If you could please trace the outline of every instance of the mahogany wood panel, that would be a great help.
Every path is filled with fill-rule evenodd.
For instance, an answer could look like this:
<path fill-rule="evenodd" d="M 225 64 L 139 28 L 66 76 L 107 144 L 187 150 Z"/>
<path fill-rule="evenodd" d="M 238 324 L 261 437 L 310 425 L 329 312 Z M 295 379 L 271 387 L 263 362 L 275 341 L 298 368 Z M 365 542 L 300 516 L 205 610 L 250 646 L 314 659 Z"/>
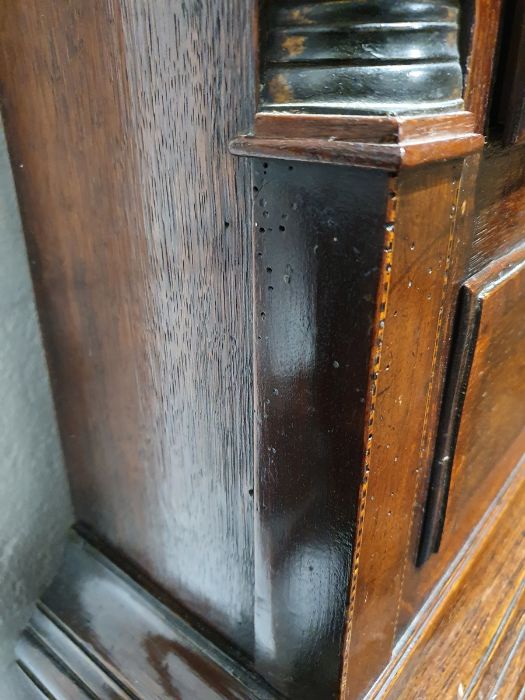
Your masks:
<path fill-rule="evenodd" d="M 247 165 L 227 155 L 227 138 L 247 131 L 254 101 L 250 3 L 108 0 L 107 4 L 17 0 L 2 10 L 0 66 L 4 107 L 47 342 L 64 444 L 78 517 L 166 590 L 240 647 L 264 676 L 291 697 L 358 697 L 369 687 L 421 605 L 415 561 L 458 287 L 465 275 L 475 178 L 481 137 L 472 130 L 470 115 L 460 116 L 458 129 L 405 139 L 400 125 L 376 121 L 383 141 L 345 142 L 315 131 L 320 123 L 304 122 L 302 139 L 286 136 L 242 137 L 233 142 L 236 153 L 281 159 L 259 162 L 255 187 L 255 397 L 251 392 L 250 319 L 250 178 Z M 144 610 L 144 594 L 134 591 L 132 616 L 109 564 L 92 571 L 73 555 L 45 600 L 43 609 L 102 664 L 131 678 L 129 693 L 190 697 L 212 690 L 222 697 L 240 697 L 253 677 L 201 637 L 197 645 L 211 661 L 202 671 L 201 655 L 163 617 Z M 479 0 L 466 95 L 479 121 L 485 114 L 495 39 L 490 5 Z M 390 3 L 380 0 L 358 10 L 388 6 L 389 12 L 455 8 L 456 2 Z M 356 5 L 346 2 L 314 4 L 323 14 Z M 330 161 L 339 165 L 303 164 L 297 160 Z M 254 437 L 257 481 L 251 473 Z M 348 166 L 356 163 L 376 169 L 365 172 Z"/>
<path fill-rule="evenodd" d="M 495 259 L 505 255 L 523 241 L 525 226 L 525 151 L 522 145 L 508 148 L 490 144 L 485 150 L 481 159 L 476 189 L 473 240 L 468 269 L 470 275 L 477 273 L 491 263 Z M 452 559 L 464 543 L 468 530 L 457 530 L 456 541 L 451 537 L 429 564 L 418 568 L 409 566 L 406 573 L 403 600 L 400 612 L 400 630 L 402 630 L 421 606 L 450 564 Z M 498 469 L 507 474 L 521 456 L 521 451 L 510 445 L 500 467 L 493 469 L 493 475 L 497 479 Z M 476 492 L 482 495 L 495 492 L 477 485 Z M 420 519 L 425 504 L 425 499 L 419 503 L 416 513 Z M 415 526 L 416 537 L 420 538 L 420 527 Z M 471 524 L 475 525 L 475 517 Z"/>
<path fill-rule="evenodd" d="M 474 116 L 470 112 L 459 111 L 446 114 L 410 116 L 366 116 L 258 112 L 255 116 L 254 133 L 261 138 L 293 139 L 304 138 L 343 140 L 358 143 L 397 143 L 422 140 L 440 140 L 454 135 L 475 134 Z"/>
<path fill-rule="evenodd" d="M 288 697 L 316 699 L 338 696 L 341 650 L 344 628 L 365 426 L 365 400 L 369 376 L 376 299 L 383 266 L 388 177 L 385 172 L 259 159 L 254 163 L 254 287 L 256 407 L 255 660 L 257 669 Z"/>
<path fill-rule="evenodd" d="M 464 93 L 465 108 L 474 114 L 477 133 L 484 133 L 488 116 L 489 100 L 491 91 L 503 0 L 464 0 L 464 33 L 468 32 L 466 51 L 467 60 Z"/>
<path fill-rule="evenodd" d="M 525 232 L 525 146 L 507 148 L 491 144 L 484 152 L 480 165 L 479 177 L 476 188 L 476 208 L 473 241 L 469 272 L 472 274 L 480 270 L 496 258 L 507 252 L 522 240 Z"/>
<path fill-rule="evenodd" d="M 278 697 L 261 679 L 218 648 L 178 615 L 164 606 L 91 546 L 73 534 L 67 546 L 63 563 L 55 579 L 41 600 L 18 649 L 19 664 L 58 700 L 72 700 L 78 696 L 73 691 L 74 685 L 83 689 L 86 697 L 104 700 L 154 700 L 271 700 Z"/>
<path fill-rule="evenodd" d="M 425 139 L 410 141 L 400 144 L 357 143 L 327 139 L 308 138 L 302 139 L 259 138 L 255 136 L 238 137 L 231 142 L 230 149 L 234 154 L 265 158 L 274 158 L 317 163 L 321 162 L 351 166 L 358 166 L 378 169 L 393 173 L 403 168 L 418 166 L 438 160 L 446 161 L 479 151 L 483 139 L 477 134 L 466 133 L 439 140 Z"/>
<path fill-rule="evenodd" d="M 525 363 L 522 358 L 525 348 L 525 334 L 521 321 L 525 316 L 525 244 L 504 255 L 466 281 L 462 288 L 454 341 L 452 348 L 441 414 L 419 554 L 420 564 L 439 549 L 444 525 L 451 475 L 455 474 L 455 486 L 450 499 L 456 503 L 455 518 L 472 523 L 472 510 L 480 516 L 507 475 L 501 467 L 495 472 L 493 466 L 500 463 L 503 455 L 517 438 L 525 425 Z M 461 451 L 456 455 L 458 432 Z M 461 539 L 455 533 L 456 546 L 461 546 Z M 469 531 L 464 525 L 457 530 Z"/>
<path fill-rule="evenodd" d="M 227 154 L 228 139 L 247 128 L 253 111 L 251 16 L 252 4 L 243 1 L 183 3 L 173 0 L 86 2 L 79 0 L 17 0 L 2 4 L 0 63 L 2 104 L 49 358 L 62 437 L 77 516 L 169 591 L 251 655 L 253 632 L 251 312 L 249 200 L 251 189 L 248 164 Z"/>
<path fill-rule="evenodd" d="M 457 534 L 468 532 L 490 504 L 508 474 L 501 463 L 503 456 L 525 427 L 525 244 L 468 279 L 465 284 L 467 312 L 477 328 L 472 357 L 469 370 L 456 447 L 450 456 L 452 464 L 452 480 L 446 515 L 443 547 L 452 540 L 456 543 L 462 540 Z"/>
<path fill-rule="evenodd" d="M 342 697 L 352 699 L 359 696 L 389 660 L 394 644 L 414 612 L 404 619 L 404 590 L 415 564 L 421 509 L 423 504 L 442 387 L 455 298 L 466 267 L 472 208 L 473 187 L 477 171 L 477 159 L 475 155 L 464 162 L 459 161 L 403 172 L 390 184 L 393 195 L 391 276 L 389 289 L 381 302 L 384 313 L 381 319 L 381 347 L 369 390 L 366 424 L 370 424 L 358 521 L 349 604 L 349 617 L 342 683 Z"/>
<path fill-rule="evenodd" d="M 430 609 L 423 609 L 422 619 L 406 639 L 370 693 L 368 699 L 386 697 L 390 699 L 479 698 L 499 697 L 512 700 L 522 696 L 524 675 L 525 647 L 523 636 L 523 608 L 525 552 L 524 540 L 525 526 L 525 477 L 525 462 L 503 495 L 496 515 L 490 519 L 476 542 L 471 542 L 469 551 L 431 603 Z"/>

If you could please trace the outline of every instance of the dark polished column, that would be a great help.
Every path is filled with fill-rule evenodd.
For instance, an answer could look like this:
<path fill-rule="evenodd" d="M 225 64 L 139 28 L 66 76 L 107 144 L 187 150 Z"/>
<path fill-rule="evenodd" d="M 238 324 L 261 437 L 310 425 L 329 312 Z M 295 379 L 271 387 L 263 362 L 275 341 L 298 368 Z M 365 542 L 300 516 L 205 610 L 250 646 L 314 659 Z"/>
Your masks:
<path fill-rule="evenodd" d="M 369 0 L 363 3 L 352 0 L 305 2 L 287 1 L 269 1 L 262 19 L 261 74 L 261 109 L 318 113 L 373 114 L 407 114 L 450 111 L 462 108 L 462 78 L 458 50 L 458 0 L 395 0 Z"/>

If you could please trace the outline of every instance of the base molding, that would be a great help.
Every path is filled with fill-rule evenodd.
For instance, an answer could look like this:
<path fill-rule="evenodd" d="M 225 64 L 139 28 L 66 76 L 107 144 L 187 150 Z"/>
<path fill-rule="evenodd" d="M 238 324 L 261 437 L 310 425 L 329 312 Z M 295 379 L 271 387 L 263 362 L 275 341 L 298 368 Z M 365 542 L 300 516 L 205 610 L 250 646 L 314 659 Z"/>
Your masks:
<path fill-rule="evenodd" d="M 78 534 L 72 532 L 59 573 L 40 601 L 17 646 L 17 657 L 26 696 L 32 700 L 89 700 L 95 698 L 102 700 L 271 700 L 282 697 L 259 677 L 223 651 L 181 617 L 151 595 Z M 396 647 L 391 660 L 365 698 L 413 698 L 478 697 L 517 697 L 525 684 L 525 580 L 523 576 L 525 556 L 523 541 L 525 534 L 525 461 L 521 462 L 464 549 Z"/>
<path fill-rule="evenodd" d="M 68 543 L 63 563 L 53 583 L 39 602 L 35 612 L 17 647 L 18 664 L 24 673 L 29 697 L 51 697 L 57 700 L 99 698 L 103 700 L 199 700 L 223 698 L 233 700 L 269 700 L 279 697 L 265 682 L 213 644 L 185 620 L 161 603 L 115 566 L 95 548 L 73 533 Z"/>

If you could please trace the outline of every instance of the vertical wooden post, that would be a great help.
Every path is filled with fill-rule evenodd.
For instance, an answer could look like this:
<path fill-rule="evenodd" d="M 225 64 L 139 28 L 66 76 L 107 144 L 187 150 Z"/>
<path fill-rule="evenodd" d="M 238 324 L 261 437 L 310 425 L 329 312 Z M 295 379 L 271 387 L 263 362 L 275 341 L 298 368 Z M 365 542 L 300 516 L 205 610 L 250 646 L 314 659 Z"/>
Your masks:
<path fill-rule="evenodd" d="M 260 21 L 260 102 L 254 132 L 231 143 L 232 152 L 254 157 L 255 500 L 255 659 L 257 669 L 288 697 L 357 697 L 387 661 L 398 633 L 400 601 L 406 560 L 416 557 L 412 541 L 419 522 L 413 508 L 424 496 L 455 295 L 462 268 L 469 227 L 462 225 L 473 180 L 465 177 L 465 157 L 479 149 L 483 140 L 474 133 L 472 116 L 462 110 L 462 76 L 457 45 L 458 2 L 395 3 L 373 0 L 367 2 L 267 3 Z"/>

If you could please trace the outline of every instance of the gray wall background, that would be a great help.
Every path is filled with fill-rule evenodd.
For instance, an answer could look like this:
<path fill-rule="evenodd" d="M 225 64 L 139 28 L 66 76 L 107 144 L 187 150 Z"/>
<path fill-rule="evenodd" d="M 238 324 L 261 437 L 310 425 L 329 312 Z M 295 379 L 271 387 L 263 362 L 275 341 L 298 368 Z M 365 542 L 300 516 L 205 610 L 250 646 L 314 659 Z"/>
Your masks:
<path fill-rule="evenodd" d="M 72 513 L 59 442 L 46 365 L 36 313 L 27 257 L 3 129 L 0 122 L 0 684 L 2 700 L 21 697 L 17 687 L 13 656 L 16 639 L 31 613 L 32 605 L 52 577 L 61 556 L 66 530 L 72 522 Z"/>

